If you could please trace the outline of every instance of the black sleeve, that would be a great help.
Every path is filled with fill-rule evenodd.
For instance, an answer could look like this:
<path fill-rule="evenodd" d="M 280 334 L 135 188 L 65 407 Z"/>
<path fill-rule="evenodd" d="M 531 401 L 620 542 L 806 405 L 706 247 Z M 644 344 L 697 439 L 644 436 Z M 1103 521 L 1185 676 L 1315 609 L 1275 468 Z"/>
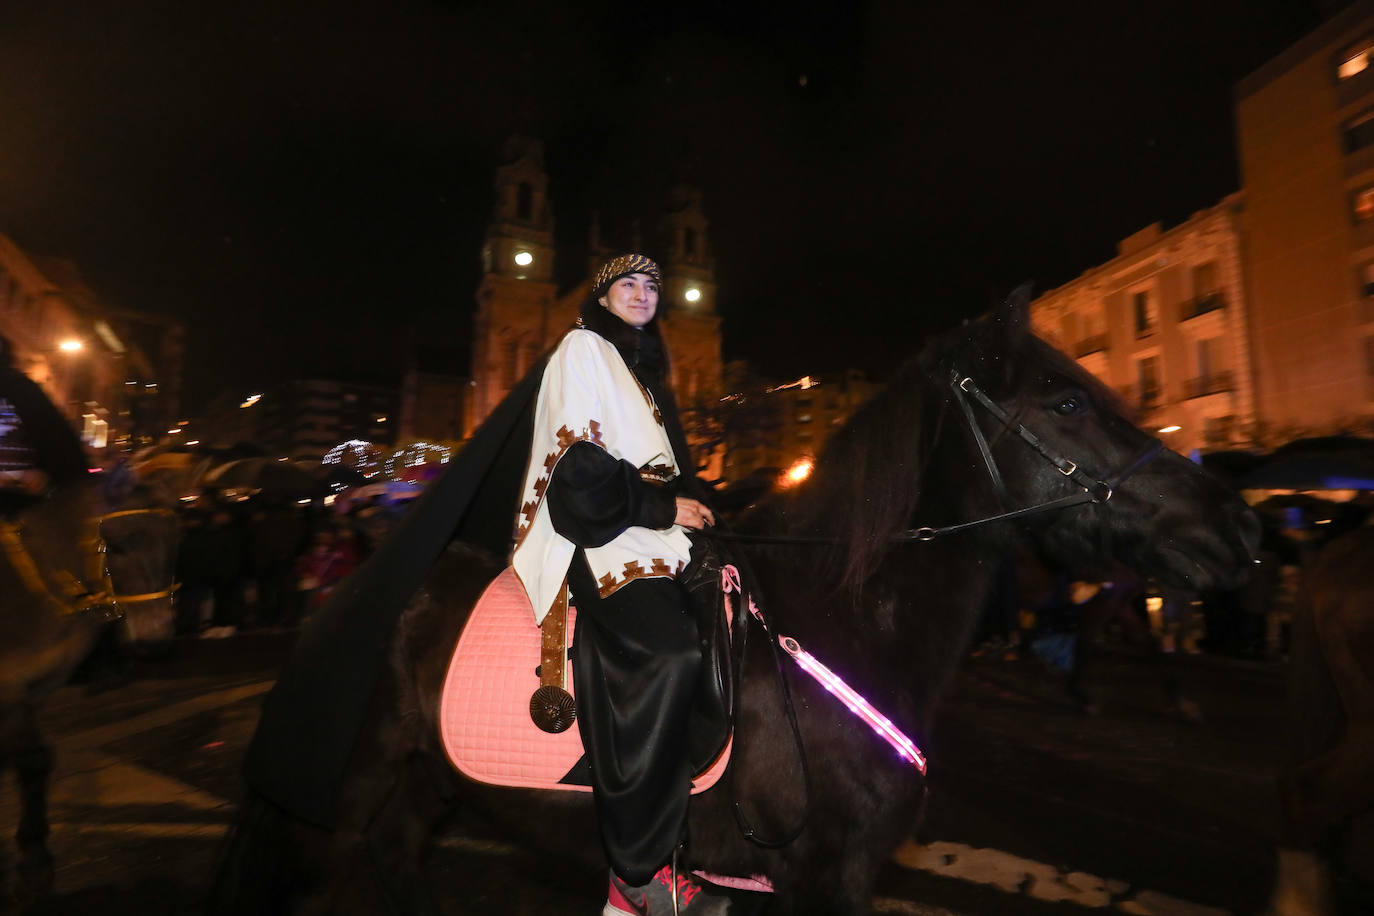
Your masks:
<path fill-rule="evenodd" d="M 616 459 L 601 448 L 586 442 L 577 442 L 572 445 L 555 467 L 545 496 L 554 530 L 578 546 L 595 547 L 605 545 L 631 526 L 665 529 L 672 525 L 676 515 L 676 502 L 670 490 L 647 483 L 641 479 L 638 469 L 627 461 Z"/>

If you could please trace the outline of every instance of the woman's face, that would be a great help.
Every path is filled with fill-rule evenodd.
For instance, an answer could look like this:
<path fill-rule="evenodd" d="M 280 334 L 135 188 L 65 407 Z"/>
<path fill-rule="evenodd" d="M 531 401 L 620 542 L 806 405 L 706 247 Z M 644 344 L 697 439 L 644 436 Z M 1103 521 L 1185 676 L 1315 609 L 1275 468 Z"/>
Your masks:
<path fill-rule="evenodd" d="M 651 276 L 641 273 L 633 273 L 617 279 L 611 286 L 606 294 L 599 300 L 601 304 L 626 323 L 637 328 L 642 328 L 654 318 L 659 297 L 658 283 Z"/>

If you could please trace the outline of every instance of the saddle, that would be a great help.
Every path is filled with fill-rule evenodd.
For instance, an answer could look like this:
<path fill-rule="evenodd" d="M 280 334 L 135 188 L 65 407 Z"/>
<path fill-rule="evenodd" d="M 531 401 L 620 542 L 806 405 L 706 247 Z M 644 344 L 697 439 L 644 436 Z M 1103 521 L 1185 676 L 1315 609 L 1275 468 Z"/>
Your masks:
<path fill-rule="evenodd" d="M 452 655 L 440 698 L 439 719 L 441 741 L 453 766 L 463 775 L 480 782 L 511 787 L 591 791 L 590 768 L 584 756 L 575 716 L 575 688 L 569 666 L 567 638 L 575 629 L 576 607 L 563 601 L 549 611 L 543 627 L 535 626 L 529 600 L 512 569 L 506 568 L 489 584 L 469 617 Z M 711 541 L 694 539 L 693 560 L 678 576 L 696 614 L 703 659 L 697 699 L 689 723 L 688 751 L 694 774 L 693 794 L 711 787 L 721 777 L 729 760 L 735 689 L 731 660 L 732 606 L 721 589 L 724 560 Z"/>

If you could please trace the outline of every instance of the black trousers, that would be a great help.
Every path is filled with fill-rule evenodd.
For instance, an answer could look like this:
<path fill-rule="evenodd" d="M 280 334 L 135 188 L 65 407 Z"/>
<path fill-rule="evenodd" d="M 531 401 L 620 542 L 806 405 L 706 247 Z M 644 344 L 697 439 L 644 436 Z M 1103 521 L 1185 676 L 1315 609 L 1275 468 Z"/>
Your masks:
<path fill-rule="evenodd" d="M 572 665 L 581 737 L 591 770 L 594 796 L 603 845 L 614 872 L 635 887 L 647 883 L 685 838 L 687 807 L 692 776 L 687 751 L 688 720 L 698 687 L 701 656 L 696 627 L 685 592 L 670 578 L 635 579 L 603 599 L 579 549 L 569 570 L 569 582 L 577 612 Z"/>

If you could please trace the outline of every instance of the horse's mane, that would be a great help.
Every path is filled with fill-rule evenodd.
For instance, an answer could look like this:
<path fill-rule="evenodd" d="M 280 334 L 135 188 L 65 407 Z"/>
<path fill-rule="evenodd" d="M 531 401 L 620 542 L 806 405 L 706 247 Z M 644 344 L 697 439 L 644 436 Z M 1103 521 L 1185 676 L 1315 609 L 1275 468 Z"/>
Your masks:
<path fill-rule="evenodd" d="M 800 529 L 814 535 L 837 538 L 828 552 L 827 568 L 839 587 L 858 590 L 875 570 L 895 533 L 909 526 L 924 483 L 925 464 L 939 432 L 943 400 L 930 376 L 930 368 L 917 356 L 902 365 L 895 377 L 830 437 L 817 459 L 814 474 L 791 495 Z"/>

